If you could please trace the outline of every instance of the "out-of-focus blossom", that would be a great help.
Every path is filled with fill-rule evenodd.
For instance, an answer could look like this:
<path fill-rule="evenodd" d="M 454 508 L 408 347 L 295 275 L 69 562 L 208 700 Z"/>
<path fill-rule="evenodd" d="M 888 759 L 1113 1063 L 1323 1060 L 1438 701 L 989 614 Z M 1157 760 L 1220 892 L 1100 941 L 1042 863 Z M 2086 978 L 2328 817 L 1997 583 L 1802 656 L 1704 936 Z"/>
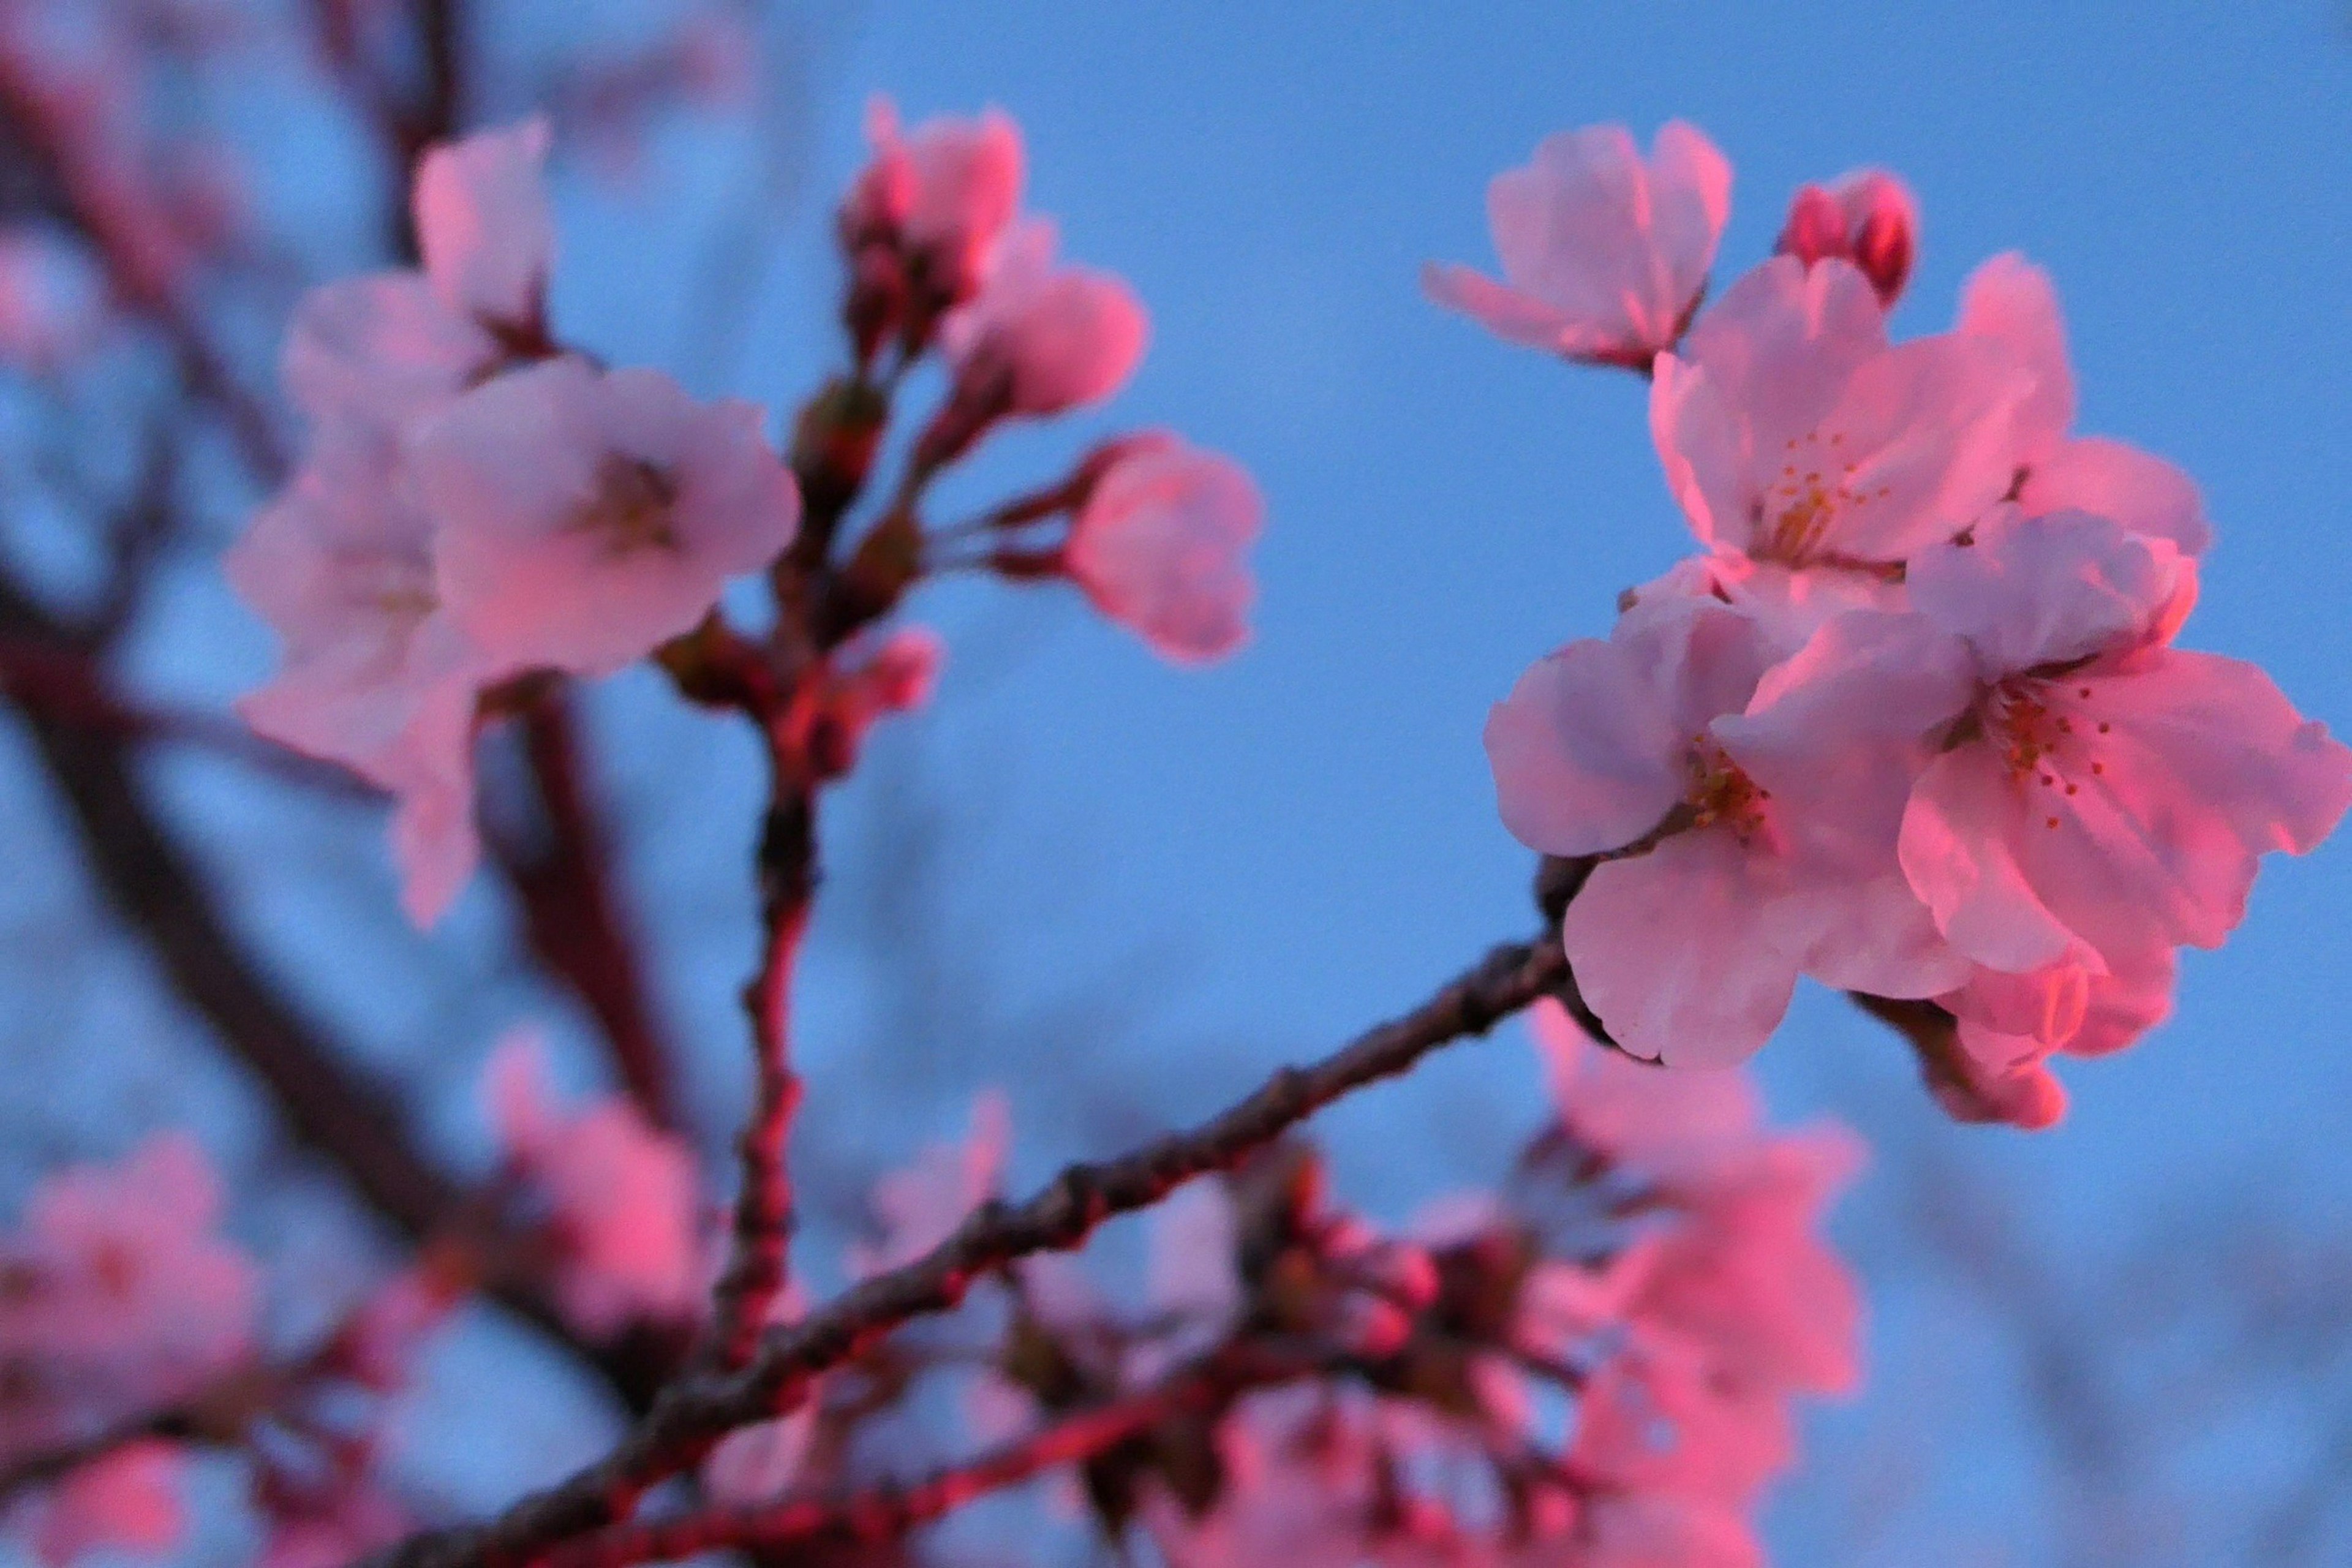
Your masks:
<path fill-rule="evenodd" d="M 2033 391 L 2014 411 L 2014 499 L 2030 516 L 2074 509 L 2111 519 L 2129 529 L 2168 541 L 2189 554 L 2202 552 L 2211 533 L 2195 481 L 2173 465 L 2118 440 L 2070 436 L 2076 398 L 2055 288 L 2043 271 L 2012 253 L 1993 258 L 1978 268 L 1964 286 L 1958 331 L 2003 345 L 2032 376 Z"/>
<path fill-rule="evenodd" d="M 555 1283 L 565 1315 L 593 1338 L 608 1339 L 639 1319 L 677 1319 L 691 1314 L 699 1299 L 698 1174 L 693 1152 L 679 1140 L 652 1128 L 626 1097 L 613 1094 L 573 1112 L 559 1110 L 549 1100 L 542 1043 L 527 1030 L 509 1037 L 494 1053 L 486 1073 L 488 1102 L 509 1171 L 543 1210 L 545 1232 L 554 1252 Z"/>
<path fill-rule="evenodd" d="M 886 716 L 919 710 L 929 702 L 946 653 L 943 640 L 928 627 L 916 626 L 861 634 L 829 657 L 819 679 L 813 684 L 803 711 L 800 742 L 828 776 L 846 773 L 854 764 L 868 730 Z"/>
<path fill-rule="evenodd" d="M 183 1458 L 177 1445 L 156 1439 L 142 1439 L 122 1444 L 67 1474 L 37 1504 L 30 1535 L 34 1553 L 46 1568 L 66 1568 L 89 1555 L 121 1552 L 160 1557 L 178 1545 L 186 1523 L 180 1490 Z"/>
<path fill-rule="evenodd" d="M 1180 663 L 1202 663 L 1230 654 L 1244 641 L 1255 587 L 1244 555 L 1262 527 L 1265 503 L 1248 472 L 1226 458 L 1190 447 L 1168 432 L 1151 432 L 1119 442 L 1098 469 L 1075 515 L 1064 552 L 1064 567 L 1105 616 L 1137 631 L 1157 652 Z"/>
<path fill-rule="evenodd" d="M 1435 301 L 1470 314 L 1509 341 L 1580 360 L 1646 369 L 1655 354 L 1674 346 L 1699 302 L 1729 208 L 1731 168 L 1713 144 L 1696 128 L 1673 121 L 1660 130 L 1646 161 L 1624 127 L 1602 126 L 1557 133 L 1538 143 L 1530 164 L 1495 176 L 1486 195 L 1491 230 L 1507 281 L 1499 282 L 1459 265 L 1426 267 L 1423 285 Z"/>
<path fill-rule="evenodd" d="M 1672 489 L 1703 542 L 1784 565 L 1886 566 L 1954 536 L 2010 489 L 2012 413 L 2032 381 L 2003 349 L 1972 334 L 1948 333 L 1890 345 L 1877 296 L 1861 271 L 1835 258 L 1811 265 L 1780 256 L 1748 273 L 1696 323 L 1681 350 L 1658 358 L 1651 399 L 1651 429 Z"/>
<path fill-rule="evenodd" d="M 1486 745 L 1506 826 L 1528 847 L 1559 857 L 1603 856 L 1566 912 L 1562 936 L 1585 999 L 1626 1049 L 1678 1066 L 1724 1067 L 1752 1054 L 1780 1022 L 1801 973 L 1832 985 L 1892 996 L 1930 996 L 1959 984 L 1967 966 L 1945 946 L 1894 865 L 1895 813 L 1883 814 L 1875 844 L 1853 822 L 1814 823 L 1784 809 L 1726 747 L 1723 722 L 1742 713 L 1776 656 L 1755 619 L 1716 600 L 1663 597 L 1635 605 L 1607 640 L 1576 642 L 1535 665 L 1488 718 Z"/>
<path fill-rule="evenodd" d="M 976 119 L 938 117 L 902 133 L 894 105 L 878 95 L 869 101 L 866 125 L 875 156 L 852 184 L 839 217 L 845 243 L 854 251 L 874 245 L 888 248 L 906 271 L 903 286 L 932 312 L 960 305 L 978 291 L 996 246 L 1017 212 L 1023 180 L 1023 148 L 1018 127 L 1002 111 L 991 109 Z"/>
<path fill-rule="evenodd" d="M 693 626 L 716 601 L 727 579 L 764 567 L 792 541 L 800 509 L 793 475 L 761 438 L 760 410 L 740 400 L 698 405 L 666 374 L 640 368 L 604 373 L 570 355 L 498 377 L 440 410 L 411 435 L 405 456 L 418 496 L 432 514 L 435 586 L 450 616 L 497 665 L 553 667 L 585 675 L 606 675 Z"/>
<path fill-rule="evenodd" d="M 425 274 L 446 310 L 507 331 L 533 330 L 542 318 L 555 232 L 542 178 L 551 134 L 544 118 L 534 118 L 514 126 L 483 132 L 431 149 L 421 161 L 415 181 L 414 215 Z"/>
<path fill-rule="evenodd" d="M 1794 195 L 1776 250 L 1809 264 L 1833 258 L 1851 263 L 1869 280 L 1882 305 L 1890 309 L 1902 293 L 1916 257 L 1918 219 L 1916 203 L 1902 181 L 1881 170 L 1864 170 L 1845 175 L 1827 185 L 1805 184 Z"/>
<path fill-rule="evenodd" d="M 957 377 L 956 400 L 991 418 L 1007 416 L 1046 416 L 1105 399 L 1125 383 L 1141 358 L 1148 333 L 1146 311 L 1125 282 L 1108 273 L 1055 262 L 1056 231 L 1051 220 L 1026 218 L 1004 237 L 982 290 L 941 324 L 941 340 Z"/>
<path fill-rule="evenodd" d="M 257 1272 L 243 1252 L 215 1234 L 222 1201 L 220 1186 L 200 1148 L 183 1135 L 159 1133 L 115 1165 L 78 1165 L 51 1175 L 34 1192 L 19 1229 L 0 1244 L 0 1376 L 15 1395 L 0 1405 L 0 1458 L 85 1438 L 130 1415 L 169 1408 L 236 1369 L 253 1350 L 257 1301 Z"/>
<path fill-rule="evenodd" d="M 851 1246 L 847 1258 L 852 1275 L 864 1279 L 913 1262 L 946 1240 L 974 1209 L 997 1194 L 1011 1138 L 1009 1102 L 1002 1093 L 989 1090 L 974 1099 L 968 1138 L 960 1144 L 935 1143 L 925 1148 L 912 1165 L 887 1173 L 874 1184 L 868 1201 L 878 1235 Z"/>
<path fill-rule="evenodd" d="M 736 1429 L 714 1447 L 699 1469 L 703 1484 L 717 1501 L 736 1506 L 751 1506 L 773 1500 L 793 1489 L 801 1477 L 817 1433 L 822 1400 L 814 1394 L 784 1416 Z M 805 1297 L 794 1281 L 774 1298 L 767 1311 L 766 1325 L 772 1327 L 796 1322 L 805 1312 Z"/>
<path fill-rule="evenodd" d="M 408 1514 L 363 1473 L 337 1476 L 320 1484 L 265 1484 L 259 1489 L 269 1531 L 255 1568 L 341 1568 L 403 1537 L 414 1525 Z"/>

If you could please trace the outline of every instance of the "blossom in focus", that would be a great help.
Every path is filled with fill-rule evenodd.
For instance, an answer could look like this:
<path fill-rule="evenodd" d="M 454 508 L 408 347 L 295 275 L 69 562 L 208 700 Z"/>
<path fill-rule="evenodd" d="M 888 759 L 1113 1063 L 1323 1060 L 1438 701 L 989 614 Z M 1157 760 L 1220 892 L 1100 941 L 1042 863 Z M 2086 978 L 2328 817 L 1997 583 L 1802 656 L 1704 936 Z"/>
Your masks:
<path fill-rule="evenodd" d="M 1246 638 L 1255 587 L 1244 554 L 1263 526 L 1264 501 L 1248 472 L 1227 458 L 1187 446 L 1171 434 L 1154 432 L 1123 440 L 1100 468 L 1075 515 L 1063 555 L 1065 568 L 1105 616 L 1132 628 L 1162 656 L 1181 663 L 1206 662 L 1231 653 Z"/>
<path fill-rule="evenodd" d="M 1002 1093 L 991 1090 L 975 1098 L 968 1137 L 961 1144 L 930 1144 L 911 1165 L 887 1173 L 873 1184 L 868 1202 L 879 1234 L 852 1245 L 847 1260 L 853 1277 L 866 1278 L 912 1263 L 946 1240 L 975 1208 L 997 1194 L 1011 1138 L 1009 1104 Z"/>
<path fill-rule="evenodd" d="M 2307 852 L 2331 831 L 2352 800 L 2352 752 L 2297 713 L 2263 672 L 2249 663 L 2170 647 L 2169 638 L 2193 595 L 2194 565 L 2168 544 L 2083 512 L 2036 517 L 2004 514 L 1913 563 L 1909 588 L 1919 614 L 1969 650 L 1972 679 L 1947 703 L 1914 710 L 1924 725 L 1952 724 L 1949 746 L 1925 771 L 1906 806 L 1899 848 L 1904 870 L 1953 944 L 1984 965 L 2020 973 L 2089 952 L 2119 973 L 2158 948 L 2218 945 L 2242 918 L 2263 852 Z"/>
<path fill-rule="evenodd" d="M 1108 273 L 1055 262 L 1056 231 L 1051 220 L 1030 217 L 1013 227 L 1003 238 L 981 292 L 942 323 L 941 339 L 957 381 L 956 399 L 990 418 L 1009 415 L 1044 417 L 1107 398 L 1124 384 L 1140 360 L 1149 331 L 1146 311 L 1124 281 Z"/>
<path fill-rule="evenodd" d="M 890 100 L 877 96 L 867 106 L 866 130 L 875 155 L 853 184 L 839 217 L 845 242 L 855 250 L 874 244 L 888 247 L 912 275 L 904 285 L 934 310 L 960 305 L 979 289 L 993 250 L 1017 211 L 1023 180 L 1023 151 L 1019 130 L 1009 117 L 992 108 L 976 119 L 934 118 L 904 133 Z"/>
<path fill-rule="evenodd" d="M 46 1568 L 65 1568 L 88 1555 L 121 1552 L 159 1557 L 176 1547 L 185 1529 L 185 1511 L 180 1495 L 183 1458 L 177 1445 L 158 1439 L 142 1439 L 122 1444 L 68 1472 L 37 1504 L 30 1535 L 34 1554 Z"/>
<path fill-rule="evenodd" d="M 2012 454 L 2014 499 L 2030 516 L 2074 509 L 2113 519 L 2128 529 L 2168 541 L 2188 554 L 2202 552 L 2211 533 L 2195 481 L 2173 465 L 2116 439 L 2070 436 L 2076 398 L 2055 288 L 2044 272 L 2013 253 L 1987 260 L 1971 274 L 1963 289 L 1958 332 L 2002 345 L 2032 377 L 2032 392 L 2015 409 Z"/>
<path fill-rule="evenodd" d="M 637 1319 L 685 1318 L 699 1302 L 698 1172 L 692 1151 L 683 1142 L 651 1126 L 625 1096 L 610 1095 L 575 1110 L 560 1110 L 550 1101 L 541 1041 L 525 1031 L 510 1037 L 496 1050 L 487 1069 L 487 1092 L 506 1166 L 543 1215 L 545 1233 L 554 1250 L 557 1294 L 566 1316 L 592 1338 L 609 1339 Z"/>
<path fill-rule="evenodd" d="M 1506 340 L 1580 360 L 1646 368 L 1654 355 L 1674 346 L 1699 302 L 1729 208 L 1730 165 L 1701 132 L 1675 121 L 1659 130 L 1647 160 L 1623 127 L 1601 126 L 1556 133 L 1539 143 L 1529 164 L 1496 175 L 1487 191 L 1488 219 L 1506 279 L 1501 283 L 1461 265 L 1426 267 L 1423 289 L 1438 302 L 1473 316 Z"/>
<path fill-rule="evenodd" d="M 257 1270 L 243 1252 L 216 1234 L 222 1202 L 220 1185 L 201 1150 L 184 1135 L 159 1133 L 116 1164 L 74 1166 L 48 1176 L 34 1192 L 18 1229 L 0 1245 L 0 1381 L 22 1394 L 0 1404 L 0 1458 L 89 1437 L 115 1422 L 188 1397 L 239 1365 L 254 1346 L 257 1289 Z"/>
<path fill-rule="evenodd" d="M 716 602 L 726 580 L 766 566 L 793 539 L 800 510 L 792 473 L 762 439 L 759 409 L 740 400 L 698 405 L 670 377 L 646 368 L 603 372 L 568 354 L 496 378 L 440 410 L 411 434 L 404 455 L 419 498 L 433 515 L 435 586 L 450 617 L 496 665 L 552 667 L 584 675 L 606 675 L 694 626 Z"/>
<path fill-rule="evenodd" d="M 1699 320 L 1679 350 L 1658 358 L 1649 408 L 1653 436 L 1672 490 L 1699 538 L 1711 547 L 1790 566 L 1885 567 L 1952 537 L 2006 493 L 2012 482 L 2011 418 L 2032 381 L 2002 347 L 1970 334 L 1948 333 L 1890 344 L 1876 293 L 1861 271 L 1835 258 L 1809 266 L 1792 257 L 1777 257 L 1745 275 Z"/>
<path fill-rule="evenodd" d="M 1884 815 L 1875 844 L 1856 823 L 1811 821 L 1775 800 L 1727 749 L 1724 721 L 1743 712 L 1777 655 L 1757 620 L 1713 598 L 1658 597 L 1628 610 L 1608 641 L 1580 640 L 1537 663 L 1490 715 L 1485 738 L 1505 825 L 1529 847 L 1560 858 L 1601 856 L 1562 921 L 1563 940 L 1585 1000 L 1628 1051 L 1675 1065 L 1726 1067 L 1751 1054 L 1779 1024 L 1801 973 L 1834 986 L 1892 996 L 1930 996 L 1961 983 L 1967 967 L 1941 941 L 1894 865 L 1895 816 Z"/>
<path fill-rule="evenodd" d="M 1811 264 L 1832 257 L 1850 263 L 1869 280 L 1883 307 L 1891 308 L 1903 291 L 1916 257 L 1918 220 L 1916 202 L 1901 181 L 1885 171 L 1866 170 L 1847 174 L 1826 186 L 1808 184 L 1794 195 L 1775 250 Z"/>

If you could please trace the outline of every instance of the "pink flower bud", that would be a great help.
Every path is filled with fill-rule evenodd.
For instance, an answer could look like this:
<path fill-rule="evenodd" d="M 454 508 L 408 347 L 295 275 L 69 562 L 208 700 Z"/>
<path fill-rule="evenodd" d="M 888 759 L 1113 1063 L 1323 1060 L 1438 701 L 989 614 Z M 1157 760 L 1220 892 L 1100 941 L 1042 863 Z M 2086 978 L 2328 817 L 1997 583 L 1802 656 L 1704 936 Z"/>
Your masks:
<path fill-rule="evenodd" d="M 1916 252 L 1917 216 L 1915 201 L 1900 181 L 1885 172 L 1871 170 L 1847 174 L 1826 187 L 1811 184 L 1798 190 L 1776 248 L 1779 253 L 1797 257 L 1809 265 L 1830 257 L 1849 261 L 1869 279 L 1883 306 L 1892 308 L 1908 279 Z"/>

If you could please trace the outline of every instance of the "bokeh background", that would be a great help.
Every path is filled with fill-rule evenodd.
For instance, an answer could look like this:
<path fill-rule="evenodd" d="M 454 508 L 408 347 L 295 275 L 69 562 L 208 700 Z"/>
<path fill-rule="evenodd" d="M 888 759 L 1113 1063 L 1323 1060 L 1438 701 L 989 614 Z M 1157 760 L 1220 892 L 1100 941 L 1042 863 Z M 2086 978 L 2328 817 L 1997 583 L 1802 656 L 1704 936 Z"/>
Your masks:
<path fill-rule="evenodd" d="M 952 647 L 934 708 L 885 731 L 825 823 L 826 894 L 803 982 L 812 1263 L 820 1279 L 872 1173 L 961 1129 L 977 1089 L 1011 1093 L 1016 1184 L 1224 1100 L 1278 1062 L 1327 1047 L 1533 922 L 1529 858 L 1496 822 L 1478 734 L 1486 709 L 1535 656 L 1608 625 L 1616 595 L 1687 548 L 1649 445 L 1641 384 L 1507 347 L 1420 297 L 1423 260 L 1489 261 L 1483 186 L 1550 131 L 1600 121 L 1697 122 L 1737 169 L 1718 281 L 1767 252 L 1794 186 L 1866 163 L 1900 172 L 1924 208 L 1924 250 L 1896 330 L 1940 329 L 1969 267 L 2014 247 L 2053 270 L 2067 308 L 2085 427 L 2163 452 L 2200 479 L 2219 534 L 2188 642 L 2262 661 L 2309 714 L 2352 728 L 2343 584 L 2352 581 L 2352 22 L 2334 5 L 1287 4 L 870 3 L 776 14 L 746 84 L 758 113 L 673 125 L 630 160 L 565 166 L 555 316 L 566 337 L 785 413 L 837 363 L 831 201 L 861 158 L 864 100 L 886 90 L 909 118 L 1002 105 L 1027 135 L 1031 205 L 1061 219 L 1066 253 L 1128 276 L 1152 310 L 1152 350 L 1129 393 L 1096 416 L 1000 437 L 940 490 L 941 518 L 1050 475 L 1102 433 L 1166 424 L 1247 464 L 1271 503 L 1254 643 L 1212 671 L 1173 671 L 1063 593 L 960 582 L 911 605 Z M 2352 847 L 2272 865 L 2229 949 L 2189 958 L 2176 1017 L 2126 1057 L 2068 1068 L 2073 1113 L 2042 1135 L 1950 1127 L 1919 1089 L 1899 1041 L 1815 991 L 1756 1064 L 1778 1112 L 1852 1121 L 1876 1152 L 1838 1221 L 1874 1308 L 1869 1389 L 1820 1415 L 1769 1520 L 1780 1562 L 1878 1564 L 2330 1563 L 2352 1560 Z M 455 1163 L 485 1156 L 474 1075 L 504 1026 L 543 1020 L 575 1085 L 595 1081 L 583 1020 L 512 957 L 511 912 L 487 879 L 430 939 L 401 929 L 372 810 L 182 756 L 163 774 L 243 925 L 294 987 L 394 1072 Z M 143 1126 L 194 1119 L 256 1199 L 245 1221 L 275 1247 L 331 1258 L 356 1224 L 172 1001 L 94 897 L 19 737 L 0 730 L 9 1183 L 66 1149 L 117 1148 Z M 716 1152 L 745 1088 L 735 992 L 752 950 L 746 858 L 761 778 L 747 743 L 628 676 L 593 699 L 601 769 L 696 1122 Z M 1542 1113 L 1533 1053 L 1512 1028 L 1323 1119 L 1343 1193 L 1389 1218 L 1497 1171 Z M 596 1450 L 611 1417 L 551 1369 L 494 1422 L 454 1393 L 531 1352 L 485 1313 L 436 1363 L 454 1412 L 480 1428 L 434 1465 L 452 1498 L 485 1500 Z M 365 261 L 383 184 L 330 117 L 257 89 L 238 110 L 268 142 L 251 178 L 330 271 Z M 151 690 L 219 706 L 268 668 L 270 641 L 190 551 L 131 650 Z M 488 44 L 513 77 L 581 19 L 576 0 L 504 5 Z M 72 548 L 11 515 L 8 547 L 63 581 L 79 569 Z M 489 74 L 476 120 L 530 109 Z M 215 544 L 252 500 L 221 484 Z"/>

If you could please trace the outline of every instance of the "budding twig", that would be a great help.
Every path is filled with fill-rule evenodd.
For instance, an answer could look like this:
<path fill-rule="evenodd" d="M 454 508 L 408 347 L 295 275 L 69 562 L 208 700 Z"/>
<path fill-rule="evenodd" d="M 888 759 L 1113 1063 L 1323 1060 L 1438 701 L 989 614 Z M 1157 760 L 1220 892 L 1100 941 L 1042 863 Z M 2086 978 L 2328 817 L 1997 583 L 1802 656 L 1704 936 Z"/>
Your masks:
<path fill-rule="evenodd" d="M 939 1247 L 906 1266 L 874 1276 L 798 1323 L 769 1331 L 750 1362 L 739 1371 L 683 1377 L 666 1389 L 653 1410 L 606 1458 L 550 1489 L 525 1498 L 485 1525 L 418 1536 L 370 1560 L 380 1568 L 486 1568 L 537 1562 L 554 1546 L 623 1521 L 646 1489 L 697 1464 L 727 1432 L 786 1413 L 805 1397 L 812 1379 L 912 1318 L 952 1308 L 977 1280 L 1034 1253 L 1074 1248 L 1111 1216 L 1151 1206 L 1180 1184 L 1211 1171 L 1230 1168 L 1326 1105 L 1371 1083 L 1405 1072 L 1434 1049 L 1481 1034 L 1561 986 L 1568 966 L 1555 937 L 1499 946 L 1423 1003 L 1306 1068 L 1285 1068 L 1215 1117 L 1107 1162 L 1072 1164 L 1043 1190 L 1018 1205 L 986 1205 Z"/>

